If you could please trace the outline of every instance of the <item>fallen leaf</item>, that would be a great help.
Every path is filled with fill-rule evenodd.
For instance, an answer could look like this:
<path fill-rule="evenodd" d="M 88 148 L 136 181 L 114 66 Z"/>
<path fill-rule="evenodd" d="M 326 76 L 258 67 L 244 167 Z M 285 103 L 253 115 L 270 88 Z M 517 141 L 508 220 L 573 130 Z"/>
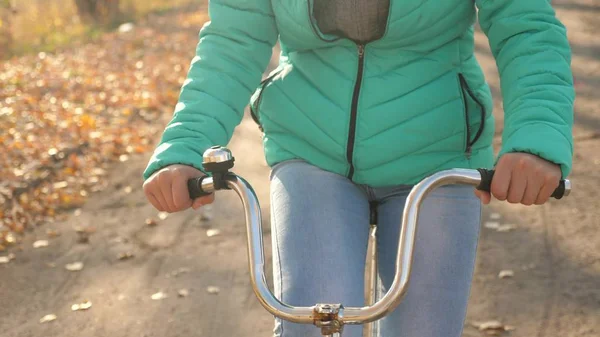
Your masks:
<path fill-rule="evenodd" d="M 14 245 L 17 241 L 16 237 L 11 233 L 9 233 L 5 236 L 4 241 L 8 244 Z"/>
<path fill-rule="evenodd" d="M 94 168 L 91 172 L 92 175 L 101 176 L 106 175 L 107 171 L 101 168 Z"/>
<path fill-rule="evenodd" d="M 158 214 L 158 218 L 161 220 L 165 220 L 168 217 L 169 213 L 167 212 L 159 212 Z"/>
<path fill-rule="evenodd" d="M 75 263 L 66 264 L 65 266 L 66 270 L 71 271 L 80 271 L 84 268 L 84 264 L 81 262 L 73 262 Z"/>
<path fill-rule="evenodd" d="M 206 287 L 208 288 L 206 289 L 209 294 L 218 294 L 220 292 L 220 288 L 215 286 L 208 286 L 210 287 Z"/>
<path fill-rule="evenodd" d="M 484 227 L 495 230 L 498 232 L 508 232 L 513 230 L 517 228 L 515 225 L 511 224 L 500 224 L 499 222 L 493 221 L 488 221 L 484 223 Z"/>
<path fill-rule="evenodd" d="M 502 216 L 498 213 L 491 213 L 490 215 L 490 219 L 495 220 L 499 220 L 501 217 Z"/>
<path fill-rule="evenodd" d="M 118 29 L 119 33 L 123 34 L 126 33 L 131 32 L 135 27 L 136 26 L 132 23 L 124 23 L 120 25 Z"/>
<path fill-rule="evenodd" d="M 50 238 L 54 238 L 60 236 L 60 233 L 58 231 L 51 229 L 47 229 L 46 231 L 46 235 Z"/>
<path fill-rule="evenodd" d="M 206 235 L 209 237 L 211 237 L 219 235 L 222 232 L 218 229 L 209 229 L 206 231 Z"/>
<path fill-rule="evenodd" d="M 168 297 L 167 294 L 166 294 L 162 292 L 158 292 L 154 294 L 151 297 L 152 300 L 160 300 L 164 299 Z"/>
<path fill-rule="evenodd" d="M 504 224 L 499 226 L 498 225 L 497 231 L 500 232 L 508 232 L 513 230 L 516 229 L 516 226 L 511 224 Z"/>
<path fill-rule="evenodd" d="M 500 223 L 491 221 L 489 221 L 484 223 L 484 227 L 490 229 L 497 229 L 500 225 Z"/>
<path fill-rule="evenodd" d="M 88 309 L 92 307 L 92 303 L 91 301 L 87 301 L 79 304 L 74 304 L 71 306 L 71 310 L 74 311 L 88 310 Z"/>
<path fill-rule="evenodd" d="M 181 297 L 187 297 L 189 294 L 189 290 L 187 289 L 180 289 L 178 292 L 178 296 Z"/>
<path fill-rule="evenodd" d="M 47 240 L 38 240 L 33 243 L 33 248 L 37 248 L 48 247 L 49 245 L 49 241 Z"/>
<path fill-rule="evenodd" d="M 135 255 L 131 252 L 123 252 L 118 255 L 118 259 L 121 260 L 125 260 L 133 258 Z"/>
<path fill-rule="evenodd" d="M 15 258 L 15 255 L 11 253 L 12 254 L 10 254 L 6 256 L 0 256 L 0 264 L 6 264 L 8 263 Z"/>
<path fill-rule="evenodd" d="M 53 188 L 56 189 L 60 189 L 64 188 L 68 186 L 68 182 L 66 181 L 60 181 L 62 182 L 57 182 L 53 184 Z"/>
<path fill-rule="evenodd" d="M 57 316 L 53 314 L 49 314 L 42 317 L 39 322 L 41 323 L 45 323 L 53 321 L 57 319 Z"/>
<path fill-rule="evenodd" d="M 181 268 L 180 268 L 167 274 L 166 277 L 168 278 L 172 277 L 176 277 L 180 275 L 181 274 L 186 273 L 191 271 L 191 269 L 183 267 Z"/>
<path fill-rule="evenodd" d="M 514 276 L 514 271 L 510 270 L 504 270 L 500 271 L 498 276 L 500 279 L 511 278 Z"/>
<path fill-rule="evenodd" d="M 515 327 L 503 324 L 497 320 L 492 320 L 484 322 L 475 322 L 471 324 L 479 330 L 489 335 L 499 335 L 504 332 L 515 330 Z"/>

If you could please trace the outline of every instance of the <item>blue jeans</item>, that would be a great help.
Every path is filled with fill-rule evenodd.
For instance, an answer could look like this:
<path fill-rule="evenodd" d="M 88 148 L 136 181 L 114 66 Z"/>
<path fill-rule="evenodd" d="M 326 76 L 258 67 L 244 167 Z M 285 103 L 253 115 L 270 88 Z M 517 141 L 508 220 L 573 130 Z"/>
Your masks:
<path fill-rule="evenodd" d="M 271 174 L 271 219 L 274 266 L 274 288 L 276 297 L 285 303 L 296 306 L 311 306 L 317 303 L 341 303 L 345 306 L 359 307 L 364 305 L 364 273 L 369 225 L 369 202 L 378 202 L 378 247 L 380 276 L 385 292 L 391 284 L 395 271 L 395 263 L 402 212 L 411 186 L 399 186 L 375 188 L 355 184 L 345 177 L 318 168 L 300 160 L 292 160 L 274 165 Z M 387 317 L 381 320 L 380 336 L 387 337 L 459 337 L 462 333 L 474 267 L 481 219 L 481 203 L 474 195 L 472 186 L 446 186 L 433 191 L 424 202 L 419 220 L 411 279 L 408 290 L 401 304 Z M 277 337 L 298 337 L 321 336 L 319 329 L 312 325 L 302 325 L 276 319 L 274 332 Z M 347 325 L 342 335 L 346 337 L 360 337 L 363 326 Z"/>

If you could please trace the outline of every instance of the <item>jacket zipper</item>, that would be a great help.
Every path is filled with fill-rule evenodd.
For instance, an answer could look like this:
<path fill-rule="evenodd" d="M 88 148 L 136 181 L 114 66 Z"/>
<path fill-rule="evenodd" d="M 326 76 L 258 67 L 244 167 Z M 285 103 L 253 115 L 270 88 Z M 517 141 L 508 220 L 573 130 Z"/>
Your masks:
<path fill-rule="evenodd" d="M 349 168 L 348 177 L 351 181 L 354 173 L 353 156 L 355 140 L 357 118 L 358 106 L 359 97 L 361 88 L 364 69 L 364 62 L 365 46 L 359 43 L 358 48 L 358 63 L 357 76 L 354 88 L 352 100 L 350 119 L 348 136 L 347 149 L 346 153 L 348 162 L 350 166 Z"/>
<path fill-rule="evenodd" d="M 463 75 L 459 73 L 460 88 L 465 112 L 466 140 L 465 153 L 468 159 L 470 159 L 472 152 L 472 146 L 477 142 L 481 135 L 483 131 L 485 124 L 485 116 L 486 114 L 484 106 L 480 102 L 474 95 L 470 89 Z M 479 128 L 473 140 L 471 142 L 471 131 L 469 113 L 468 103 L 467 99 L 466 94 L 468 94 L 476 103 L 480 107 L 481 115 L 481 120 Z M 467 93 L 465 94 L 465 89 Z"/>

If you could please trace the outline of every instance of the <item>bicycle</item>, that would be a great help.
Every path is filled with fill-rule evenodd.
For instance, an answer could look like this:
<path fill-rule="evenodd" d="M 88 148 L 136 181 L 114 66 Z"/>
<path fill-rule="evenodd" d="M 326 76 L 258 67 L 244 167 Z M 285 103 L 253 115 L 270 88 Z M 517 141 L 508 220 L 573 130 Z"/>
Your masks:
<path fill-rule="evenodd" d="M 364 324 L 363 337 L 376 336 L 376 327 L 374 323 L 395 309 L 408 289 L 420 206 L 425 197 L 434 189 L 445 185 L 456 184 L 470 185 L 489 192 L 494 171 L 483 169 L 474 170 L 468 169 L 454 169 L 438 172 L 424 179 L 413 187 L 407 199 L 401 226 L 398 254 L 395 265 L 396 271 L 392 284 L 386 293 L 377 302 L 377 275 L 376 216 L 372 213 L 365 267 L 365 307 L 345 307 L 340 303 L 331 304 L 318 303 L 311 307 L 293 307 L 279 301 L 269 289 L 266 281 L 264 267 L 264 252 L 262 239 L 262 219 L 258 199 L 251 185 L 244 179 L 229 171 L 234 165 L 234 158 L 227 148 L 215 145 L 203 153 L 203 168 L 213 176 L 205 176 L 188 180 L 189 195 L 193 199 L 219 190 L 232 189 L 238 194 L 244 207 L 247 233 L 247 243 L 248 261 L 252 288 L 262 306 L 270 313 L 276 317 L 296 323 L 312 324 L 321 329 L 322 335 L 326 337 L 340 337 L 345 324 Z M 571 190 L 570 180 L 561 180 L 559 187 L 552 194 L 553 198 L 560 199 L 569 195 Z"/>

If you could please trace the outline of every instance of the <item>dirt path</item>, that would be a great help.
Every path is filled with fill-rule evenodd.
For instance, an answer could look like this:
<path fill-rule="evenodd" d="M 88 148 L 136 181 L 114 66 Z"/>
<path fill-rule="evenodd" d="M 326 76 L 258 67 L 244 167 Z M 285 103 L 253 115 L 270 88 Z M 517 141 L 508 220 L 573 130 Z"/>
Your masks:
<path fill-rule="evenodd" d="M 157 218 L 157 213 L 146 203 L 141 190 L 140 174 L 147 160 L 147 156 L 138 156 L 115 168 L 108 177 L 108 188 L 93 195 L 81 211 L 64 222 L 35 229 L 13 253 L 18 257 L 8 264 L 0 265 L 0 337 L 52 336 L 170 337 L 187 336 L 270 336 L 272 320 L 256 302 L 248 282 L 244 225 L 241 208 L 234 193 L 221 193 L 213 208 L 202 213 L 187 212 L 171 215 L 154 226 L 145 225 L 145 218 Z M 599 27 L 600 2 L 593 0 L 563 1 L 556 4 L 559 14 L 568 27 L 575 54 L 573 60 L 578 92 L 575 133 L 577 138 L 575 167 L 572 177 L 576 192 L 570 198 L 541 207 L 529 208 L 496 203 L 485 210 L 485 223 L 511 224 L 517 227 L 507 233 L 484 227 L 482 231 L 476 272 L 464 336 L 481 336 L 470 322 L 497 320 L 517 328 L 509 334 L 516 337 L 590 337 L 600 335 L 600 240 L 596 205 L 600 175 L 595 169 L 600 163 L 600 154 L 597 149 L 600 144 L 600 96 L 592 89 L 600 83 L 600 37 L 596 32 Z M 250 181 L 258 194 L 268 221 L 268 170 L 264 162 L 258 129 L 247 117 L 238 129 L 230 146 L 236 156 L 236 172 Z M 498 99 L 499 89 L 495 67 L 484 36 L 478 35 L 478 56 Z M 98 229 L 87 244 L 78 243 L 73 226 L 92 225 Z M 63 234 L 51 240 L 47 248 L 31 249 L 33 241 L 46 237 L 46 229 L 51 227 Z M 72 312 L 71 305 L 89 300 L 94 304 L 88 311 Z M 84 269 L 78 272 L 68 272 L 63 266 L 76 261 L 84 262 Z M 40 317 L 53 313 L 58 317 L 54 322 L 39 324 Z M 498 279 L 500 270 L 514 270 L 514 278 Z M 266 251 L 270 241 L 268 222 L 264 223 Z M 168 295 L 164 300 L 152 300 L 151 296 L 160 291 Z M 213 228 L 220 229 L 220 235 L 208 238 L 206 231 Z M 210 286 L 219 286 L 219 294 L 210 294 L 206 289 Z M 134 258 L 119 260 L 119 254 L 132 253 Z M 180 289 L 190 290 L 188 297 L 177 296 Z M 496 100 L 497 114 L 501 119 L 501 103 Z"/>

